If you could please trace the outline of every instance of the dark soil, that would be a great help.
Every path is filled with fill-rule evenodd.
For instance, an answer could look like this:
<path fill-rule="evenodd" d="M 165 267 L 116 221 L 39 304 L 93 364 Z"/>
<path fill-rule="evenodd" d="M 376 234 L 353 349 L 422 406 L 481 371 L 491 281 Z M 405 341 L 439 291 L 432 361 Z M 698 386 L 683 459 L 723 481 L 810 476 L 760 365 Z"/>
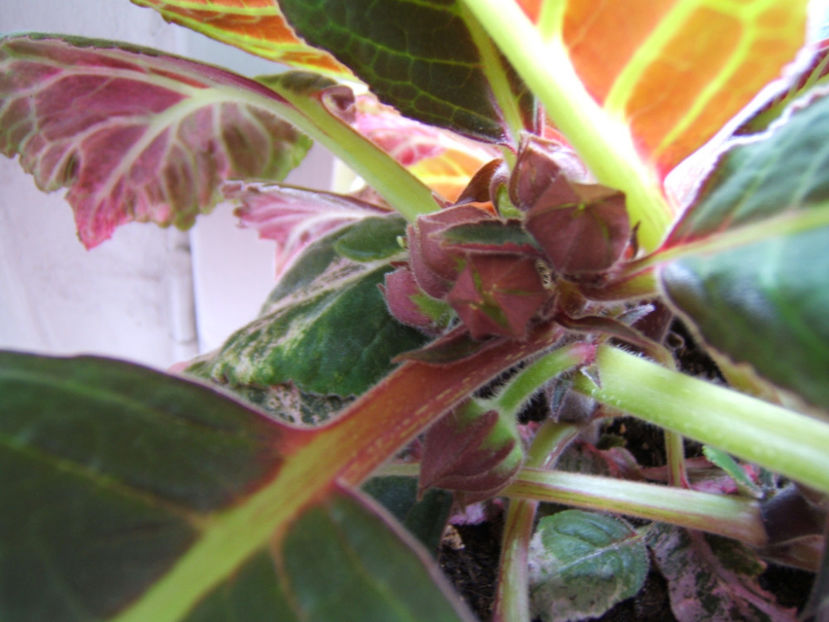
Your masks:
<path fill-rule="evenodd" d="M 444 541 L 439 556 L 439 563 L 448 577 L 481 622 L 487 622 L 491 619 L 500 549 L 502 516 L 495 520 L 477 525 L 460 525 L 455 527 L 458 537 L 451 542 Z M 657 570 L 652 568 L 641 591 L 634 597 L 617 604 L 597 620 L 612 622 L 669 622 L 676 620 L 671 611 L 666 581 Z M 631 417 L 621 417 L 610 422 L 605 428 L 604 433 L 624 436 L 627 448 L 643 468 L 665 465 L 663 435 L 660 429 Z M 760 587 L 774 594 L 781 605 L 801 610 L 808 600 L 813 578 L 811 573 L 790 568 L 770 565 L 760 578 Z M 724 382 L 714 362 L 700 349 L 696 347 L 690 334 L 679 322 L 673 322 L 666 341 L 674 351 L 681 368 L 685 373 L 717 382 Z M 540 420 L 548 410 L 543 398 L 535 398 L 521 420 Z M 686 443 L 686 452 L 689 457 L 700 455 L 700 446 L 695 443 Z"/>

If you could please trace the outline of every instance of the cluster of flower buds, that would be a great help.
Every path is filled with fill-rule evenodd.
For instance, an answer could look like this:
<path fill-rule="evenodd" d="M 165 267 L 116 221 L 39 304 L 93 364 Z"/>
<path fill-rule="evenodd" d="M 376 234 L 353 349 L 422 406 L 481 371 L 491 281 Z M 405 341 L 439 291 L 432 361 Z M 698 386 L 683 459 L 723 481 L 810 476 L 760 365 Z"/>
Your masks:
<path fill-rule="evenodd" d="M 612 267 L 621 257 L 630 240 L 630 226 L 623 194 L 596 183 L 572 150 L 563 145 L 532 136 L 523 142 L 511 174 L 500 159 L 489 163 L 476 174 L 456 205 L 422 216 L 407 230 L 410 262 L 386 277 L 385 292 L 391 313 L 402 322 L 430 333 L 440 332 L 450 307 L 476 340 L 495 335 L 524 339 L 533 321 L 551 309 L 556 291 L 555 280 L 558 276 L 573 282 L 593 278 Z M 491 204 L 494 209 L 487 209 L 472 202 Z"/>

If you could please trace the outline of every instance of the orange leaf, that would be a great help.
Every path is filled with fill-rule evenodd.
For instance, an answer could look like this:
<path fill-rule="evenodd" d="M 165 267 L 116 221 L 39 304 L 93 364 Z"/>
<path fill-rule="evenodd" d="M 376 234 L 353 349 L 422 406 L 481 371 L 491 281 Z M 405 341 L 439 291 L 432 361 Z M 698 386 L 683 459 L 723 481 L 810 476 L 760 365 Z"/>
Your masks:
<path fill-rule="evenodd" d="M 767 84 L 780 76 L 783 68 L 794 59 L 804 40 L 808 2 L 804 0 L 744 0 L 726 3 L 701 0 L 628 0 L 624 2 L 585 0 L 570 0 L 562 17 L 561 34 L 575 69 L 590 94 L 612 116 L 623 119 L 630 126 L 634 143 L 642 158 L 654 168 L 660 178 L 711 137 Z M 529 15 L 539 14 L 526 0 L 522 3 Z"/>
<path fill-rule="evenodd" d="M 326 52 L 309 46 L 297 38 L 283 17 L 275 0 L 131 0 L 135 4 L 155 9 L 166 19 L 259 56 L 298 68 L 303 68 L 329 74 L 350 76 L 351 72 Z"/>

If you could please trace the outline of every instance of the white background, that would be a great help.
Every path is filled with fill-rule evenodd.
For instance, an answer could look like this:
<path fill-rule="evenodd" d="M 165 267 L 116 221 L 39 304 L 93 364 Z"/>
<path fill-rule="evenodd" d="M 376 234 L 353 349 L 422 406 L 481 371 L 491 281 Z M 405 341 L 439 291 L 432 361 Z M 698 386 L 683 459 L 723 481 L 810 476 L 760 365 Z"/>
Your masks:
<path fill-rule="evenodd" d="M 0 347 L 57 354 L 92 353 L 111 355 L 163 368 L 219 346 L 230 332 L 253 318 L 273 284 L 273 243 L 259 240 L 255 231 L 238 229 L 230 205 L 220 205 L 187 233 L 146 224 L 129 224 L 118 229 L 112 239 L 87 252 L 76 237 L 72 215 L 61 191 L 48 195 L 41 193 L 16 162 L 0 156 Z M 250 75 L 275 71 L 275 65 L 163 21 L 155 11 L 133 5 L 127 0 L 2 0 L 0 7 L 0 33 L 29 31 L 55 32 L 127 41 L 205 60 Z M 322 188 L 330 187 L 332 158 L 317 146 L 288 182 Z"/>

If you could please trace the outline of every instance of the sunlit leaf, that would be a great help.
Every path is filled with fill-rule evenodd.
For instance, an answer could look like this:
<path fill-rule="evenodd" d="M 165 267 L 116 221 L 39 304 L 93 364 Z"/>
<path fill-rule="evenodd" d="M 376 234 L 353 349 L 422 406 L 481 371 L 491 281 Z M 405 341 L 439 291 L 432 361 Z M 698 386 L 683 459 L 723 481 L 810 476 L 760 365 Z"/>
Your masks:
<path fill-rule="evenodd" d="M 643 537 L 626 523 L 613 517 L 576 510 L 567 510 L 541 519 L 530 546 L 530 578 L 531 604 L 533 613 L 545 621 L 560 620 L 576 620 L 600 616 L 615 604 L 638 593 L 648 573 L 650 563 Z"/>
<path fill-rule="evenodd" d="M 151 221 L 163 225 L 190 226 L 198 213 L 209 211 L 220 198 L 219 187 L 227 179 L 251 178 L 279 180 L 301 161 L 311 142 L 274 114 L 268 103 L 286 104 L 277 95 L 257 83 L 216 68 L 150 50 L 102 41 L 71 38 L 62 39 L 45 36 L 6 37 L 0 45 L 0 150 L 9 157 L 19 153 L 22 167 L 33 175 L 39 187 L 48 191 L 69 187 L 67 197 L 74 210 L 79 237 L 90 248 L 109 238 L 116 226 L 132 221 Z"/>
<path fill-rule="evenodd" d="M 350 76 L 351 72 L 326 52 L 309 46 L 295 36 L 292 30 L 286 23 L 275 0 L 130 0 L 136 5 L 154 8 L 167 20 L 177 23 L 225 43 L 231 44 L 248 52 L 295 67 L 336 75 Z"/>
<path fill-rule="evenodd" d="M 723 157 L 707 181 L 700 196 L 669 237 L 664 253 L 678 252 L 682 256 L 661 269 L 662 280 L 671 301 L 694 322 L 705 341 L 737 362 L 747 362 L 773 383 L 796 392 L 814 404 L 829 408 L 829 388 L 825 382 L 829 369 L 829 323 L 826 316 L 827 297 L 826 276 L 829 271 L 825 249 L 829 241 L 829 183 L 824 172 L 829 158 L 826 127 L 829 122 L 829 98 L 823 97 L 795 111 L 768 135 L 733 148 Z"/>
<path fill-rule="evenodd" d="M 642 0 L 596 3 L 589 0 L 569 0 L 556 19 L 557 35 L 562 39 L 575 69 L 588 91 L 608 114 L 625 122 L 642 157 L 657 169 L 661 177 L 713 135 L 769 82 L 779 77 L 784 66 L 792 61 L 804 42 L 808 2 L 804 0 L 751 0 L 743 2 L 713 3 L 703 0 Z"/>

